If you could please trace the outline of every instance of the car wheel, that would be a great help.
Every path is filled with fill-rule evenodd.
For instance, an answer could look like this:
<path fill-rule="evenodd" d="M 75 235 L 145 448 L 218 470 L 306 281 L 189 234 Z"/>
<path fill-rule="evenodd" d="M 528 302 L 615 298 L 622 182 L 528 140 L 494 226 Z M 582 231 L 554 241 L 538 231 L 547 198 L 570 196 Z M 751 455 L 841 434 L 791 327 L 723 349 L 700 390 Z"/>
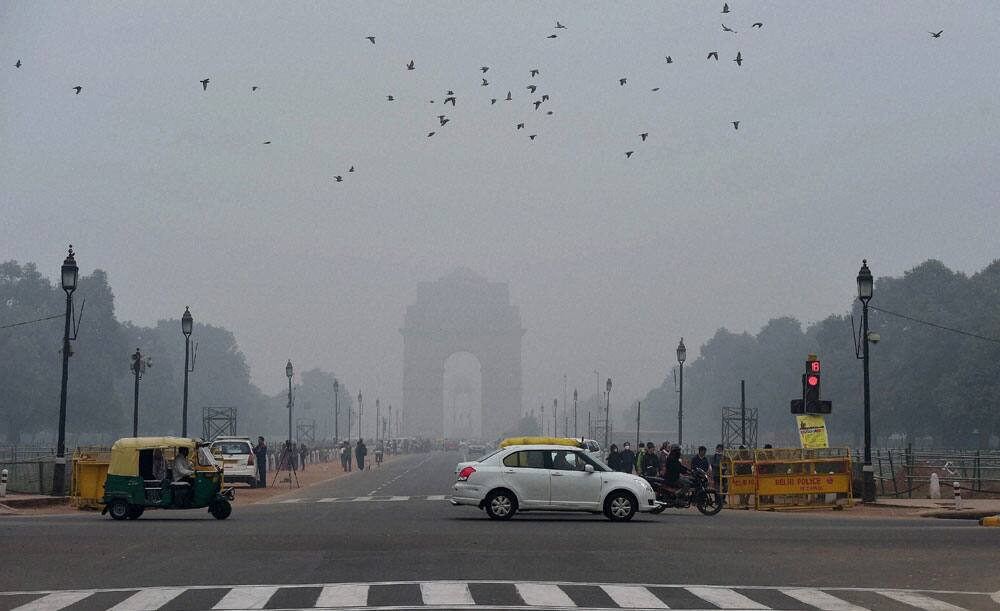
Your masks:
<path fill-rule="evenodd" d="M 498 520 L 507 520 L 511 518 L 517 510 L 517 502 L 515 497 L 510 491 L 501 489 L 490 492 L 486 498 L 484 505 L 486 512 L 491 519 Z"/>
<path fill-rule="evenodd" d="M 137 505 L 128 505 L 127 514 L 127 518 L 132 520 L 138 519 L 142 515 L 144 511 L 144 507 Z"/>
<path fill-rule="evenodd" d="M 605 502 L 604 512 L 606 517 L 612 521 L 628 521 L 633 517 L 637 510 L 637 500 L 632 494 L 626 491 L 615 491 L 608 496 Z"/>
<path fill-rule="evenodd" d="M 112 518 L 116 520 L 123 520 L 127 518 L 129 514 L 129 505 L 125 499 L 119 499 L 121 498 L 112 500 L 109 506 L 109 512 Z"/>
<path fill-rule="evenodd" d="M 226 500 L 220 500 L 212 503 L 209 507 L 209 511 L 213 517 L 220 520 L 224 520 L 230 516 L 232 509 L 231 504 Z"/>

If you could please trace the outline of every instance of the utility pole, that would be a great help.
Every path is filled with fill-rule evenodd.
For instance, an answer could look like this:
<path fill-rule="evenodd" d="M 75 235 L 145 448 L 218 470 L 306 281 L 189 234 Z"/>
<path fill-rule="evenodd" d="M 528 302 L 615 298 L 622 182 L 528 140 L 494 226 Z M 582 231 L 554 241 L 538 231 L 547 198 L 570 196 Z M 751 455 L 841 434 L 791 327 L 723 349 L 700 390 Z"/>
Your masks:
<path fill-rule="evenodd" d="M 740 387 L 741 397 L 741 435 L 742 445 L 745 447 L 747 443 L 746 432 L 746 404 L 745 381 L 741 379 Z"/>
<path fill-rule="evenodd" d="M 335 433 L 334 437 L 336 441 L 339 441 L 339 382 L 335 377 L 333 387 L 334 385 L 335 413 L 334 423 L 335 425 Z"/>

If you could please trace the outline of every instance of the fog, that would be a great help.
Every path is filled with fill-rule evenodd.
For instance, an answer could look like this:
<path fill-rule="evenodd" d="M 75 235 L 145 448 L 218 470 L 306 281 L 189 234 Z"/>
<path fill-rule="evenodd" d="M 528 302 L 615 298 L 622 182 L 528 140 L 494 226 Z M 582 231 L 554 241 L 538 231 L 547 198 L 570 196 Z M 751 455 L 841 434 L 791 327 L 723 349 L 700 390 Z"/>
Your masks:
<path fill-rule="evenodd" d="M 597 378 L 615 378 L 614 402 L 637 399 L 668 376 L 681 335 L 692 359 L 718 327 L 755 332 L 771 317 L 789 314 L 807 323 L 850 308 L 863 256 L 877 275 L 895 275 L 932 256 L 959 270 L 975 271 L 997 255 L 994 231 L 1000 221 L 1000 87 L 995 66 L 1000 10 L 995 2 L 757 3 L 735 1 L 726 16 L 716 3 L 493 2 L 102 3 L 7 2 L 0 4 L 0 260 L 34 261 L 53 278 L 71 242 L 84 275 L 103 268 L 115 292 L 118 318 L 146 325 L 179 316 L 188 305 L 197 320 L 232 329 L 260 387 L 271 394 L 283 388 L 285 362 L 335 371 L 367 396 L 401 405 L 403 320 L 419 281 L 434 281 L 461 266 L 509 287 L 524 326 L 524 405 L 563 401 L 563 389 L 597 392 Z M 456 92 L 456 106 L 443 106 L 446 90 Z"/>

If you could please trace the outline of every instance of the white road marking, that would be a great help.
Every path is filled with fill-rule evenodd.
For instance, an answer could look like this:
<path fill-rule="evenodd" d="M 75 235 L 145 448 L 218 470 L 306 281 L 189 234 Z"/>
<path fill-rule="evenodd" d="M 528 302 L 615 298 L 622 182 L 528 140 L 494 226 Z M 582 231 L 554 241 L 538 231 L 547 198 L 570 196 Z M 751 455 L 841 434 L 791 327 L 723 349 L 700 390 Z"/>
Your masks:
<path fill-rule="evenodd" d="M 888 590 L 881 590 L 877 592 L 883 596 L 926 611 L 966 611 L 961 607 L 959 607 L 946 602 L 931 598 L 915 592 L 896 591 Z"/>
<path fill-rule="evenodd" d="M 404 501 L 409 500 L 410 496 L 393 496 L 388 500 L 391 501 Z"/>
<path fill-rule="evenodd" d="M 247 586 L 243 587 L 236 587 L 230 590 L 212 609 L 233 610 L 256 609 L 263 609 L 270 599 L 278 589 L 278 587 L 272 586 Z"/>
<path fill-rule="evenodd" d="M 428 605 L 442 605 L 446 606 L 455 605 L 474 605 L 476 604 L 471 594 L 468 584 L 462 583 L 421 583 L 420 587 L 423 604 Z"/>
<path fill-rule="evenodd" d="M 335 502 L 339 499 L 336 497 L 329 497 L 327 498 L 323 498 L 316 501 L 316 502 L 321 503 L 328 503 Z"/>
<path fill-rule="evenodd" d="M 646 588 L 641 586 L 605 585 L 601 587 L 618 606 L 622 608 L 653 609 L 669 609 L 667 605 Z"/>
<path fill-rule="evenodd" d="M 441 501 L 446 499 L 446 495 L 431 495 L 426 497 L 426 500 L 431 501 Z"/>
<path fill-rule="evenodd" d="M 305 499 L 299 498 L 293 498 L 295 499 L 291 499 L 280 501 L 280 503 L 284 504 L 295 503 L 303 501 Z"/>
<path fill-rule="evenodd" d="M 354 502 L 365 501 L 369 501 L 373 498 L 370 496 L 361 496 L 353 499 Z"/>
<path fill-rule="evenodd" d="M 90 596 L 91 592 L 68 591 L 52 593 L 18 607 L 12 611 L 58 611 Z"/>
<path fill-rule="evenodd" d="M 699 597 L 713 604 L 722 609 L 768 609 L 768 607 L 753 600 L 733 590 L 725 588 L 705 587 L 687 587 L 686 590 Z"/>
<path fill-rule="evenodd" d="M 363 607 L 367 605 L 369 586 L 362 584 L 339 584 L 324 586 L 314 606 L 320 608 Z"/>
<path fill-rule="evenodd" d="M 784 594 L 799 601 L 817 608 L 823 611 L 868 611 L 866 608 L 857 606 L 820 590 L 803 588 L 780 589 L 780 591 Z"/>
<path fill-rule="evenodd" d="M 528 583 L 515 583 L 516 590 L 527 606 L 560 607 L 575 607 L 575 604 L 559 586 L 550 584 Z"/>
<path fill-rule="evenodd" d="M 110 611 L 155 611 L 184 592 L 185 588 L 154 588 L 141 590 L 108 610 Z"/>

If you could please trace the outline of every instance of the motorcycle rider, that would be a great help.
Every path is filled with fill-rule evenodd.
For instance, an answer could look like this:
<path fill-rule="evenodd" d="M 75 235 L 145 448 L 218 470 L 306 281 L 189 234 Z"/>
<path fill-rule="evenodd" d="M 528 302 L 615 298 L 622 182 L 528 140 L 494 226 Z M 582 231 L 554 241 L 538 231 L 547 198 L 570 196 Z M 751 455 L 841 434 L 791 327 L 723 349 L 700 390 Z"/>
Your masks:
<path fill-rule="evenodd" d="M 680 446 L 675 444 L 671 448 L 664 469 L 664 479 L 667 485 L 673 488 L 678 488 L 674 495 L 679 499 L 685 498 L 688 489 L 692 482 L 690 478 L 684 475 L 691 471 L 681 462 L 681 450 Z"/>

